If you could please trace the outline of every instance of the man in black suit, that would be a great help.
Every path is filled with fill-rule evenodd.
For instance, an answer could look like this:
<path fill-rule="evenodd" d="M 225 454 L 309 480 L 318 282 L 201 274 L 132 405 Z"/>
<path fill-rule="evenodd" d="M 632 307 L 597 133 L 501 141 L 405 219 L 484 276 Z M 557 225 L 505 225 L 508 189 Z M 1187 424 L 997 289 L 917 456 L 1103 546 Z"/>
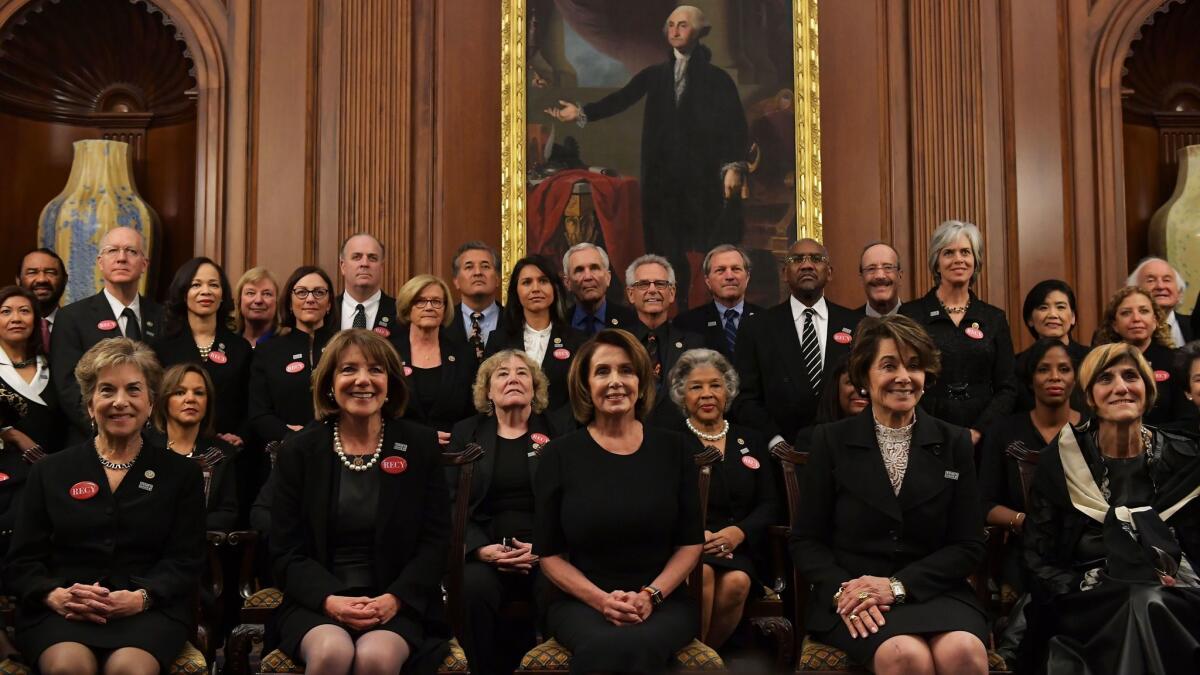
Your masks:
<path fill-rule="evenodd" d="M 658 255 L 648 254 L 635 259 L 626 270 L 626 294 L 636 311 L 637 320 L 635 324 L 626 328 L 647 348 L 655 374 L 656 400 L 646 422 L 656 426 L 682 429 L 683 414 L 670 399 L 668 375 L 682 354 L 687 350 L 704 347 L 703 338 L 698 334 L 684 331 L 668 322 L 669 311 L 675 300 L 676 276 L 669 261 Z"/>
<path fill-rule="evenodd" d="M 496 299 L 499 283 L 498 269 L 499 265 L 497 252 L 485 242 L 474 240 L 460 245 L 452 261 L 453 283 L 460 295 L 461 301 L 455 308 L 449 333 L 455 342 L 472 348 L 477 360 L 482 362 L 490 335 L 503 325 L 503 313 Z"/>
<path fill-rule="evenodd" d="M 1187 285 L 1185 280 L 1173 266 L 1164 259 L 1156 257 L 1149 257 L 1141 260 L 1127 279 L 1126 285 L 1139 287 L 1151 295 L 1155 302 L 1166 314 L 1175 346 L 1180 347 L 1194 339 L 1192 315 L 1186 315 L 1175 312 L 1175 308 L 1179 303 Z"/>
<path fill-rule="evenodd" d="M 714 299 L 675 317 L 674 323 L 677 327 L 703 336 L 705 347 L 719 352 L 732 360 L 738 330 L 746 319 L 764 309 L 744 299 L 749 284 L 751 268 L 750 258 L 740 248 L 731 244 L 722 244 L 715 247 L 706 254 L 702 264 L 706 286 Z"/>
<path fill-rule="evenodd" d="M 16 277 L 17 285 L 33 294 L 37 299 L 39 312 L 42 318 L 42 324 L 38 329 L 44 352 L 48 353 L 49 341 L 57 315 L 59 304 L 67 283 L 68 277 L 64 262 L 53 250 L 46 248 L 38 248 L 26 254 L 23 258 Z"/>
<path fill-rule="evenodd" d="M 866 303 L 855 310 L 858 318 L 887 316 L 898 314 L 901 303 L 899 296 L 899 284 L 903 277 L 898 252 L 890 245 L 881 241 L 873 241 L 864 248 L 860 257 L 859 273 L 863 285 Z"/>
<path fill-rule="evenodd" d="M 396 329 L 397 322 L 395 298 L 381 292 L 384 247 L 373 235 L 359 232 L 346 239 L 339 254 L 339 270 L 344 286 L 344 293 L 333 300 L 333 316 L 341 330 L 356 328 L 370 329 L 386 338 Z"/>
<path fill-rule="evenodd" d="M 123 336 L 153 344 L 162 326 L 163 311 L 161 306 L 138 293 L 138 287 L 149 261 L 144 251 L 143 237 L 132 228 L 120 227 L 109 231 L 101 241 L 97 263 L 103 279 L 102 292 L 66 306 L 60 310 L 51 337 L 51 376 L 62 410 L 71 424 L 68 434 L 68 446 L 92 438 L 90 419 L 82 406 L 80 391 L 74 375 L 74 366 L 87 350 L 103 339 Z"/>
<path fill-rule="evenodd" d="M 742 424 L 765 430 L 770 437 L 770 446 L 794 439 L 798 430 L 810 424 L 814 418 L 821 391 L 823 373 L 831 371 L 835 363 L 849 354 L 858 318 L 853 311 L 826 300 L 822 292 L 833 274 L 826 247 L 811 239 L 802 239 L 791 246 L 782 271 L 791 292 L 789 299 L 749 319 L 740 329 L 734 361 L 741 379 L 741 390 L 734 408 L 734 417 Z"/>
<path fill-rule="evenodd" d="M 610 260 L 604 249 L 591 243 L 584 242 L 572 246 L 563 256 L 564 281 L 576 302 L 566 313 L 572 327 L 590 337 L 603 328 L 629 328 L 637 323 L 637 315 L 630 307 L 607 301 L 606 297 L 612 278 Z"/>

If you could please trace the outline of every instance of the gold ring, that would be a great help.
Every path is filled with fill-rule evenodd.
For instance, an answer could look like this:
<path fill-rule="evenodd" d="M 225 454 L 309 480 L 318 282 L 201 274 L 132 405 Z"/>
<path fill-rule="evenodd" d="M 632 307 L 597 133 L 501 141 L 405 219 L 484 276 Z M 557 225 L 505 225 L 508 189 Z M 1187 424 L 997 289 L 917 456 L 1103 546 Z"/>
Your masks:
<path fill-rule="evenodd" d="M 862 591 L 857 594 L 857 600 L 864 601 L 870 598 L 870 593 L 866 591 Z"/>
<path fill-rule="evenodd" d="M 858 615 L 856 614 L 849 614 L 847 618 L 851 621 L 858 621 L 859 619 Z"/>

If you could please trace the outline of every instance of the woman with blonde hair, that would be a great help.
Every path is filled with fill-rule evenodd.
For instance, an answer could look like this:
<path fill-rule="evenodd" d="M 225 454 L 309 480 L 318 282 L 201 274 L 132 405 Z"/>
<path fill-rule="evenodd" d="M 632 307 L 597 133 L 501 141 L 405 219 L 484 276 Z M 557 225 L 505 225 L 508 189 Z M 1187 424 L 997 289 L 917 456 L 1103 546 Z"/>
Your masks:
<path fill-rule="evenodd" d="M 247 270 L 237 281 L 234 291 L 235 302 L 233 316 L 235 332 L 242 336 L 253 348 L 275 336 L 278 319 L 277 303 L 280 286 L 267 268 L 259 266 Z"/>
<path fill-rule="evenodd" d="M 1097 344 L 1125 343 L 1135 347 L 1151 367 L 1158 390 L 1154 405 L 1146 410 L 1146 422 L 1153 424 L 1164 424 L 1185 417 L 1195 417 L 1195 410 L 1184 397 L 1181 384 L 1173 377 L 1176 348 L 1172 341 L 1170 327 L 1165 313 L 1148 292 L 1136 286 L 1127 286 L 1117 291 L 1110 299 L 1105 308 L 1097 335 Z"/>

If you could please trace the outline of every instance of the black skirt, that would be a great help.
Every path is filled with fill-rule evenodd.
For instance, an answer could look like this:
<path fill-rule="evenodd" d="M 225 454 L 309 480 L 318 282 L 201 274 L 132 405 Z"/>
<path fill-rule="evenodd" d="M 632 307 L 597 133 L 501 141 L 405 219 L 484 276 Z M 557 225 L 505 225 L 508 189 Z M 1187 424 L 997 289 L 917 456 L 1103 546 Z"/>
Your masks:
<path fill-rule="evenodd" d="M 17 643 L 27 664 L 36 665 L 41 654 L 50 647 L 63 642 L 80 643 L 94 650 L 113 650 L 132 647 L 144 650 L 153 656 L 164 673 L 180 654 L 189 636 L 189 628 L 156 609 L 100 624 L 68 620 L 55 613 L 46 613 L 44 617 L 32 625 L 23 627 L 17 634 Z"/>
<path fill-rule="evenodd" d="M 955 631 L 967 631 L 977 636 L 983 645 L 989 644 L 985 616 L 976 608 L 949 596 L 937 596 L 925 602 L 892 605 L 891 610 L 884 614 L 885 623 L 878 632 L 863 638 L 852 638 L 847 627 L 840 620 L 831 630 L 815 634 L 818 640 L 846 652 L 855 663 L 866 666 L 871 664 L 875 652 L 887 639 L 901 635 L 913 635 L 928 636 Z"/>
<path fill-rule="evenodd" d="M 667 671 L 674 654 L 689 643 L 697 633 L 697 613 L 694 605 L 679 592 L 667 598 L 643 623 L 618 626 L 611 624 L 602 614 L 583 602 L 573 599 L 565 599 L 552 603 L 547 611 L 548 632 L 571 652 L 570 673 L 579 674 L 602 672 L 643 673 L 657 673 Z"/>

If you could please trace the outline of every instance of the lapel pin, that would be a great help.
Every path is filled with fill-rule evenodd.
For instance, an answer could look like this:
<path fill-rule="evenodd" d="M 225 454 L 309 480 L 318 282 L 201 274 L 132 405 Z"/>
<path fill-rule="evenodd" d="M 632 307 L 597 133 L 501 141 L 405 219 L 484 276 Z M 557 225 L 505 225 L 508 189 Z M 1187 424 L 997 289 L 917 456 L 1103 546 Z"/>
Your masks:
<path fill-rule="evenodd" d="M 302 354 L 298 353 L 292 355 L 292 360 L 297 360 L 302 358 Z"/>
<path fill-rule="evenodd" d="M 683 345 L 682 341 L 678 341 L 675 343 L 675 347 L 677 348 L 681 348 L 684 346 Z"/>
<path fill-rule="evenodd" d="M 148 491 L 152 491 L 154 486 L 150 483 L 143 481 L 138 483 L 138 487 L 143 490 Z"/>
<path fill-rule="evenodd" d="M 116 321 L 112 320 L 102 320 L 96 326 L 98 330 L 105 331 L 110 331 L 116 329 L 118 325 Z"/>
<path fill-rule="evenodd" d="M 618 325 L 618 321 L 615 317 L 610 319 L 610 323 L 615 326 Z"/>
<path fill-rule="evenodd" d="M 756 458 L 749 456 L 742 456 L 742 463 L 748 468 L 752 470 L 756 470 L 760 468 L 760 464 Z"/>
<path fill-rule="evenodd" d="M 447 360 L 453 363 L 456 359 L 454 355 L 449 355 Z"/>
<path fill-rule="evenodd" d="M 562 340 L 561 337 L 555 337 L 553 341 L 554 341 L 555 344 L 561 344 Z"/>
<path fill-rule="evenodd" d="M 152 470 L 151 469 L 147 469 L 144 474 L 145 478 L 149 479 L 153 479 L 156 477 L 156 473 Z"/>
<path fill-rule="evenodd" d="M 382 460 L 380 465 L 384 472 L 393 475 L 403 473 L 407 468 L 407 462 L 404 458 L 396 456 L 390 456 Z"/>
<path fill-rule="evenodd" d="M 741 445 L 745 445 L 744 439 L 739 437 L 739 438 L 736 439 L 738 444 Z"/>
<path fill-rule="evenodd" d="M 958 480 L 959 476 L 959 472 L 949 470 L 944 473 L 945 478 L 952 480 Z"/>
<path fill-rule="evenodd" d="M 749 449 L 747 448 L 743 447 L 741 448 L 740 449 L 740 454 L 745 455 L 749 454 Z"/>
<path fill-rule="evenodd" d="M 393 446 L 393 451 L 403 452 L 407 452 L 407 444 L 400 442 L 396 442 Z"/>
<path fill-rule="evenodd" d="M 155 324 L 151 321 L 148 320 L 144 322 L 147 327 L 153 327 L 154 325 Z"/>
<path fill-rule="evenodd" d="M 717 321 L 708 321 L 707 324 L 708 327 L 716 327 L 719 325 Z"/>
<path fill-rule="evenodd" d="M 929 313 L 929 316 L 934 317 L 939 315 L 940 314 L 940 310 L 934 310 Z"/>

